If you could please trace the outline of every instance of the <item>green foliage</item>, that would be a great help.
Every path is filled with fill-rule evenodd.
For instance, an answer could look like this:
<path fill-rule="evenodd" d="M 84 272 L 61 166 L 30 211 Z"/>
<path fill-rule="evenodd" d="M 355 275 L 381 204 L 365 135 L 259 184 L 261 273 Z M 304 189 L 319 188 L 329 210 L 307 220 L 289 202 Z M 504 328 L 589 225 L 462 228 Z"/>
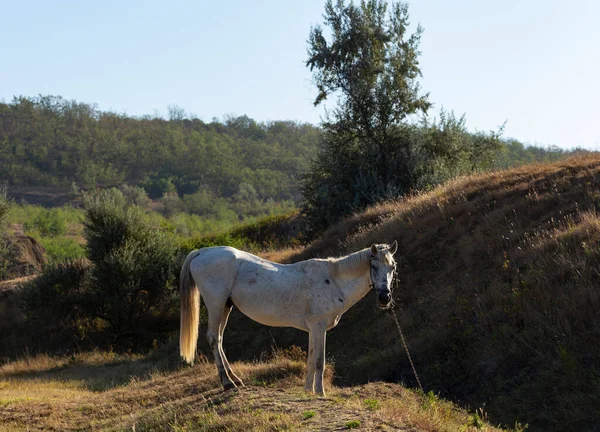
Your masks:
<path fill-rule="evenodd" d="M 393 3 L 389 14 L 387 2 L 379 0 L 362 1 L 359 6 L 351 2 L 328 0 L 325 5 L 324 21 L 331 32 L 331 42 L 327 41 L 320 26 L 311 29 L 309 36 L 309 57 L 306 63 L 313 73 L 314 80 L 319 92 L 315 101 L 316 106 L 334 93 L 339 97 L 339 102 L 332 115 L 337 126 L 349 127 L 352 135 L 384 143 L 385 136 L 377 136 L 386 131 L 389 125 L 397 124 L 413 113 L 426 112 L 430 105 L 427 95 L 419 96 L 419 86 L 416 80 L 421 74 L 417 59 L 422 28 L 418 26 L 414 34 L 408 36 L 408 5 L 404 3 Z M 336 125 L 326 123 L 326 129 Z M 365 143 L 368 147 L 373 143 Z"/>
<path fill-rule="evenodd" d="M 29 220 L 24 222 L 24 230 L 31 231 L 33 230 L 38 232 L 43 236 L 54 237 L 64 235 L 67 231 L 67 220 L 63 211 L 59 208 L 46 209 L 44 208 L 39 208 L 39 211 Z"/>
<path fill-rule="evenodd" d="M 174 250 L 170 243 L 160 234 L 154 233 L 143 241 L 129 240 L 123 244 L 110 250 L 100 261 L 94 263 L 93 278 L 90 288 L 90 300 L 94 305 L 94 314 L 107 321 L 116 335 L 120 336 L 132 332 L 136 334 L 144 333 L 141 327 L 152 317 L 164 317 L 173 305 L 173 294 L 171 290 L 174 282 L 175 268 Z"/>
<path fill-rule="evenodd" d="M 85 248 L 74 239 L 66 236 L 61 236 L 57 237 L 36 237 L 37 241 L 43 246 L 46 252 L 49 263 L 58 263 L 64 261 L 82 257 L 85 256 Z"/>
<path fill-rule="evenodd" d="M 303 181 L 303 206 L 313 235 L 348 215 L 380 201 L 404 195 L 413 190 L 431 187 L 452 177 L 490 166 L 493 152 L 498 148 L 498 134 L 468 134 L 463 117 L 459 119 L 442 111 L 439 121 L 424 121 L 417 127 L 406 119 L 418 113 L 426 113 L 431 104 L 427 95 L 421 97 L 417 78 L 421 75 L 417 58 L 422 29 L 419 25 L 414 34 L 408 35 L 408 4 L 395 2 L 388 13 L 387 3 L 379 0 L 364 1 L 359 4 L 328 1 L 325 5 L 325 23 L 331 31 L 331 42 L 327 41 L 320 27 L 312 28 L 309 38 L 309 58 L 307 62 L 319 91 L 315 104 L 319 104 L 330 95 L 338 96 L 337 104 L 323 124 L 323 133 L 319 151 L 310 171 Z"/>
<path fill-rule="evenodd" d="M 85 201 L 86 209 L 85 234 L 87 241 L 87 256 L 93 262 L 92 277 L 90 288 L 90 300 L 94 305 L 94 314 L 107 321 L 116 335 L 120 336 L 129 332 L 140 332 L 139 327 L 150 319 L 165 313 L 173 304 L 172 288 L 176 267 L 175 247 L 167 236 L 150 225 L 147 216 L 136 206 L 127 206 L 120 203 L 106 192 L 86 197 Z"/>
<path fill-rule="evenodd" d="M 303 239 L 304 223 L 296 210 L 288 213 L 263 217 L 252 223 L 245 224 L 230 231 L 232 236 L 237 237 L 245 238 L 265 249 L 274 249 L 283 247 L 296 246 L 302 243 Z"/>
<path fill-rule="evenodd" d="M 361 424 L 362 423 L 358 420 L 353 420 L 345 423 L 345 427 L 348 429 L 353 429 L 360 428 Z"/>
<path fill-rule="evenodd" d="M 107 325 L 113 337 L 122 340 L 132 336 L 138 345 L 151 341 L 156 335 L 156 326 L 162 326 L 172 315 L 175 297 L 172 289 L 178 267 L 176 248 L 171 238 L 153 226 L 147 216 L 139 207 L 126 204 L 124 196 L 119 190 L 113 188 L 85 196 L 85 235 L 87 242 L 85 251 L 87 259 L 59 260 L 82 252 L 81 248 L 72 238 L 70 243 L 60 243 L 61 237 L 42 238 L 42 242 L 48 249 L 53 262 L 27 290 L 24 304 L 30 318 L 40 317 L 52 320 L 53 315 L 65 316 L 64 327 L 81 334 L 89 330 L 90 323 L 100 320 Z"/>
<path fill-rule="evenodd" d="M 8 263 L 9 252 L 9 247 L 7 242 L 5 238 L 5 227 L 8 214 L 12 207 L 12 201 L 7 197 L 7 193 L 5 187 L 0 190 L 0 280 L 4 279 Z"/>
<path fill-rule="evenodd" d="M 380 402 L 376 399 L 365 399 L 364 402 L 366 408 L 372 411 L 373 411 L 377 410 L 381 408 L 381 406 Z"/>
<path fill-rule="evenodd" d="M 218 218 L 230 220 L 234 219 L 237 217 L 235 213 L 229 210 L 227 200 L 217 196 L 210 190 L 206 188 L 203 188 L 196 193 L 184 196 L 183 201 L 187 212 L 210 218 Z"/>
<path fill-rule="evenodd" d="M 355 139 L 348 141 L 336 134 L 326 134 L 312 172 L 305 178 L 303 186 L 304 206 L 310 231 L 318 233 L 342 218 L 383 200 L 396 198 L 416 190 L 429 189 L 454 177 L 489 167 L 491 158 L 499 143 L 497 134 L 471 134 L 467 131 L 464 118 L 457 119 L 454 115 L 442 113 L 439 121 L 423 121 L 420 126 L 410 125 L 391 127 L 388 131 L 390 149 L 385 155 L 384 176 L 378 176 L 377 157 L 366 150 L 362 142 Z"/>
<path fill-rule="evenodd" d="M 302 413 L 302 418 L 303 420 L 307 420 L 314 417 L 316 415 L 314 411 L 310 410 Z"/>
<path fill-rule="evenodd" d="M 8 198 L 6 188 L 1 188 L 0 191 L 0 229 L 3 229 L 9 212 L 11 210 L 12 204 L 11 200 Z"/>
<path fill-rule="evenodd" d="M 246 238 L 238 236 L 234 236 L 229 233 L 223 233 L 221 234 L 204 236 L 195 238 L 187 239 L 180 246 L 182 251 L 186 253 L 190 252 L 190 251 L 206 247 L 221 246 L 229 246 L 245 250 L 255 251 L 259 249 L 252 241 Z"/>
<path fill-rule="evenodd" d="M 287 121 L 259 123 L 245 116 L 233 117 L 207 123 L 191 116 L 179 113 L 168 120 L 148 117 L 136 118 L 97 110 L 94 106 L 53 96 L 16 97 L 9 103 L 0 102 L 0 180 L 15 185 L 71 186 L 74 181 L 88 189 L 98 186 L 108 187 L 125 183 L 144 188 L 150 197 L 156 199 L 177 193 L 181 197 L 208 189 L 216 198 L 228 200 L 227 206 L 239 203 L 244 210 L 246 203 L 256 200 L 262 204 L 270 200 L 278 202 L 297 199 L 299 195 L 296 179 L 308 169 L 308 157 L 313 153 L 319 134 L 318 127 Z M 145 198 L 140 191 L 121 187 L 128 201 L 145 208 Z M 169 214 L 177 213 L 171 209 Z"/>
<path fill-rule="evenodd" d="M 494 160 L 492 163 L 492 168 L 497 169 L 507 168 L 520 165 L 538 162 L 554 162 L 574 154 L 582 154 L 590 152 L 582 149 L 565 150 L 555 146 L 542 147 L 536 146 L 526 146 L 522 143 L 514 139 L 502 140 L 499 150 L 494 155 Z"/>
<path fill-rule="evenodd" d="M 85 197 L 85 217 L 84 226 L 87 243 L 87 254 L 90 260 L 95 263 L 99 262 L 112 251 L 122 246 L 128 241 L 141 242 L 153 232 L 153 228 L 148 224 L 144 212 L 137 207 L 125 205 L 122 194 L 115 189 L 90 194 Z"/>
<path fill-rule="evenodd" d="M 21 299 L 24 310 L 31 321 L 39 321 L 54 328 L 59 327 L 65 328 L 72 327 L 81 319 L 89 314 L 88 305 L 87 285 L 91 274 L 90 262 L 84 259 L 73 259 L 48 265 L 41 275 L 29 282 L 22 290 Z"/>
<path fill-rule="evenodd" d="M 162 177 L 154 177 L 143 182 L 142 185 L 149 197 L 154 199 L 162 197 L 166 194 L 168 194 L 176 192 L 176 188 L 173 182 L 171 177 L 164 178 Z"/>
<path fill-rule="evenodd" d="M 126 184 L 122 184 L 119 189 L 123 194 L 128 204 L 132 204 L 144 209 L 150 205 L 151 201 L 148 195 L 144 189 L 140 187 Z"/>

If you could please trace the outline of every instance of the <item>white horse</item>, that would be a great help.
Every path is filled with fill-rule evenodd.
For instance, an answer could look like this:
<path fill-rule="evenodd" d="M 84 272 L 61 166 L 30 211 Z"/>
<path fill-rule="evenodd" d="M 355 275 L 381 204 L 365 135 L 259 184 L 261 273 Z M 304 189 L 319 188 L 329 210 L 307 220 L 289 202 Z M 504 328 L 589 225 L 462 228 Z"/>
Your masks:
<path fill-rule="evenodd" d="M 342 315 L 373 288 L 377 291 L 377 296 L 380 308 L 389 308 L 392 304 L 391 288 L 395 270 L 394 254 L 398 246 L 395 240 L 392 245 L 376 245 L 341 258 L 313 259 L 287 265 L 275 263 L 230 247 L 211 247 L 193 251 L 186 258 L 181 270 L 180 281 L 181 308 L 180 353 L 185 361 L 192 364 L 196 353 L 200 307 L 200 295 L 204 299 L 208 313 L 207 340 L 212 349 L 221 382 L 226 390 L 243 385 L 242 380 L 234 374 L 222 348 L 223 333 L 233 305 L 250 318 L 265 325 L 283 327 L 292 327 L 309 332 L 309 344 L 305 390 L 324 395 L 323 378 L 325 363 L 325 349 L 326 331 L 336 326 Z"/>

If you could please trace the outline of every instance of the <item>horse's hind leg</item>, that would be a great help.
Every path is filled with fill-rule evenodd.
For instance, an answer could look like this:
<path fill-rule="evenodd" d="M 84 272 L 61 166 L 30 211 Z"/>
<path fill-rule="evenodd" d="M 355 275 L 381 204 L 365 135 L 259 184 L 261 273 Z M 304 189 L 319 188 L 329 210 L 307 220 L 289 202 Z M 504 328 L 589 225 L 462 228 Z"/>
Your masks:
<path fill-rule="evenodd" d="M 223 364 L 229 376 L 237 386 L 244 386 L 243 381 L 233 372 L 222 347 L 223 338 L 224 330 L 227 324 L 228 318 L 232 310 L 233 305 L 228 302 L 225 306 L 221 319 L 219 331 L 220 340 L 219 347 Z"/>
<path fill-rule="evenodd" d="M 225 390 L 228 390 L 236 387 L 236 386 L 229 376 L 225 368 L 223 359 L 221 353 L 222 353 L 221 346 L 221 334 L 219 329 L 223 314 L 224 305 L 220 305 L 217 307 L 213 307 L 205 301 L 208 312 L 208 327 L 206 336 L 213 353 L 217 367 L 220 380 Z"/>

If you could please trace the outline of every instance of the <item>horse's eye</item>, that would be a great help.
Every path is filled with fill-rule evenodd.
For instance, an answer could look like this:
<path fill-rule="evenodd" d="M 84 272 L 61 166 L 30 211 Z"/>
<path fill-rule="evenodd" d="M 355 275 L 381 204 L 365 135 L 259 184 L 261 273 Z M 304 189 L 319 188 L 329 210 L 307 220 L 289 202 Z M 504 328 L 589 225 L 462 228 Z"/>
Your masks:
<path fill-rule="evenodd" d="M 372 270 L 376 270 L 376 268 L 373 264 L 371 267 Z"/>

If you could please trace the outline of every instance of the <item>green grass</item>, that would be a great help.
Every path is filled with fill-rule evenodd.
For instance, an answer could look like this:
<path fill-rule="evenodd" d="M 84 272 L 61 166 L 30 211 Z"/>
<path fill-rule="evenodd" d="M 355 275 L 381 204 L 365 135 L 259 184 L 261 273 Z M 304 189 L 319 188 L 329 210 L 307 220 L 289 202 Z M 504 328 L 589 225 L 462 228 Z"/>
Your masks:
<path fill-rule="evenodd" d="M 37 239 L 47 252 L 48 261 L 51 263 L 55 263 L 74 258 L 82 257 L 85 255 L 85 251 L 84 247 L 71 237 L 63 236 L 56 237 L 38 237 Z"/>
<path fill-rule="evenodd" d="M 311 410 L 309 411 L 307 411 L 303 412 L 302 416 L 303 420 L 307 420 L 314 417 L 315 416 L 315 412 Z"/>
<path fill-rule="evenodd" d="M 374 411 L 380 409 L 380 402 L 376 399 L 367 399 L 363 401 L 367 409 Z"/>
<path fill-rule="evenodd" d="M 353 429 L 360 428 L 361 424 L 362 423 L 358 420 L 354 420 L 346 422 L 345 427 L 348 429 Z"/>

